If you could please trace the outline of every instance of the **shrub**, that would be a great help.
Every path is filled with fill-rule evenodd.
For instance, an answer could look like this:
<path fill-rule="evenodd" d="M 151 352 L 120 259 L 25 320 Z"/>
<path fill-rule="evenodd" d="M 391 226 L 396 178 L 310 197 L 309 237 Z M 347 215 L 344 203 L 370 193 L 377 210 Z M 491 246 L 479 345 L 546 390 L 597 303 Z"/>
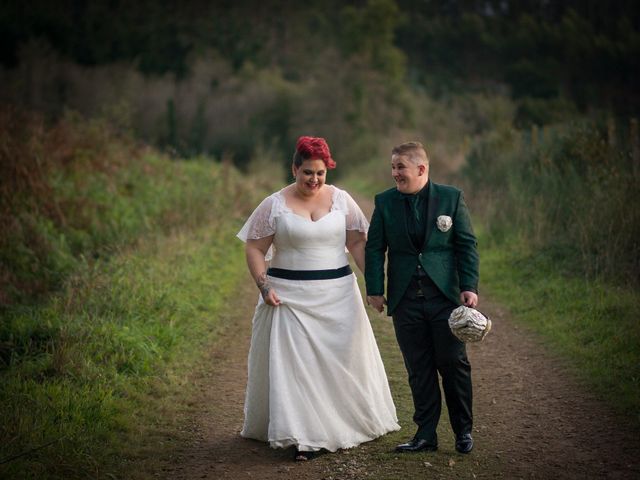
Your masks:
<path fill-rule="evenodd" d="M 87 121 L 72 114 L 50 126 L 39 116 L 12 109 L 0 110 L 0 230 L 0 306 L 31 301 L 59 287 L 69 273 L 83 264 L 107 256 L 111 250 L 131 243 L 144 234 L 157 231 L 167 231 L 183 226 L 196 226 L 210 217 L 213 205 L 223 204 L 232 209 L 239 193 L 230 191 L 229 176 L 233 173 L 231 167 L 208 161 L 172 161 L 136 144 L 125 135 L 115 132 L 106 122 L 98 120 Z M 215 195 L 218 188 L 226 194 Z"/>
<path fill-rule="evenodd" d="M 523 241 L 536 247 L 564 252 L 559 256 L 566 261 L 575 262 L 574 268 L 589 276 L 603 276 L 620 281 L 638 283 L 637 273 L 640 269 L 640 203 L 636 193 L 638 182 L 638 168 L 634 166 L 632 141 L 622 128 L 618 136 L 613 120 L 608 123 L 591 120 L 582 120 L 539 129 L 535 127 L 525 132 L 506 130 L 489 134 L 474 146 L 468 157 L 465 173 L 482 199 L 474 203 L 483 208 L 483 221 L 492 238 L 499 241 L 505 232 L 516 232 Z"/>

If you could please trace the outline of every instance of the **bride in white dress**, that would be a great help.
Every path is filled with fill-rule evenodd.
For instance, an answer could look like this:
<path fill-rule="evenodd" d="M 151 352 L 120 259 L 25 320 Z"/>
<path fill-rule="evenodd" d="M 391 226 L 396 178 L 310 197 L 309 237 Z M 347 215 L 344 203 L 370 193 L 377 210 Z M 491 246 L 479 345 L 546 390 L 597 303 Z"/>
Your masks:
<path fill-rule="evenodd" d="M 308 460 L 314 452 L 323 449 L 333 452 L 341 448 L 349 448 L 399 429 L 385 371 L 354 275 L 350 268 L 345 248 L 351 253 L 359 270 L 364 268 L 364 247 L 368 222 L 357 205 L 347 192 L 325 184 L 326 170 L 335 166 L 324 138 L 300 137 L 297 143 L 293 167 L 295 182 L 266 198 L 251 215 L 237 236 L 245 241 L 248 267 L 262 293 L 254 313 L 242 436 L 267 442 L 274 448 L 295 447 L 295 460 Z"/>

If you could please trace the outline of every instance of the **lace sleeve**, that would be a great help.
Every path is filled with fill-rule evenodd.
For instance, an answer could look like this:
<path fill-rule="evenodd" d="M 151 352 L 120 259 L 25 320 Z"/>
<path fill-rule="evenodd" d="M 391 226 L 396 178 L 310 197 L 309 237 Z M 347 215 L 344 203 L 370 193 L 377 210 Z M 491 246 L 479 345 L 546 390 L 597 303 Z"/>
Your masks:
<path fill-rule="evenodd" d="M 254 240 L 275 234 L 275 221 L 272 212 L 275 202 L 274 195 L 270 195 L 269 197 L 265 198 L 249 217 L 242 228 L 236 236 L 243 241 Z"/>
<path fill-rule="evenodd" d="M 351 196 L 345 191 L 340 191 L 341 203 L 345 212 L 346 220 L 346 230 L 357 230 L 364 233 L 368 232 L 369 223 L 363 212 Z"/>

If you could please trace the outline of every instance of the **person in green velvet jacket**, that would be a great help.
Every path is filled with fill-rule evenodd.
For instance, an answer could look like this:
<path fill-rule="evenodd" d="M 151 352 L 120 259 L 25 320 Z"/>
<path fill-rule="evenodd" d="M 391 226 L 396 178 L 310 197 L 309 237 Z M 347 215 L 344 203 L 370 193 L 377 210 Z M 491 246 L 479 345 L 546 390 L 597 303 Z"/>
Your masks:
<path fill-rule="evenodd" d="M 411 440 L 396 447 L 399 452 L 433 451 L 437 449 L 438 441 L 436 431 L 441 411 L 441 396 L 438 373 L 441 377 L 457 452 L 468 453 L 473 449 L 472 428 L 472 396 L 471 369 L 464 344 L 453 335 L 448 325 L 449 314 L 460 305 L 476 307 L 478 301 L 479 259 L 476 240 L 462 192 L 454 187 L 435 183 L 429 180 L 429 160 L 424 146 L 418 142 L 409 142 L 393 147 L 391 160 L 392 174 L 397 186 L 376 196 L 365 252 L 365 277 L 368 303 L 381 313 L 387 304 L 387 314 L 392 316 L 396 335 L 408 374 L 415 410 L 413 418 L 419 429 Z M 384 297 L 385 259 L 387 263 L 387 291 Z"/>

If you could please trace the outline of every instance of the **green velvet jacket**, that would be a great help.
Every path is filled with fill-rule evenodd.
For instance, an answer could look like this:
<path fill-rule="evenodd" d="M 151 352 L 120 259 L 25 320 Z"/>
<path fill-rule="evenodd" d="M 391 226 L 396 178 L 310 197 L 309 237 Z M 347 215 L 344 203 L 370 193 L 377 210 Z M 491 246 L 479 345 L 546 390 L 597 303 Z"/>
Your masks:
<path fill-rule="evenodd" d="M 425 271 L 443 293 L 456 304 L 460 304 L 460 291 L 477 291 L 479 275 L 479 260 L 476 237 L 473 232 L 468 210 L 461 191 L 454 187 L 430 182 L 425 241 L 421 252 L 416 248 L 409 237 L 407 225 L 407 216 L 403 196 L 395 187 L 377 195 L 366 246 L 365 273 L 367 295 L 384 295 L 384 267 L 387 254 L 387 314 L 391 316 L 407 288 L 419 262 Z M 451 226 L 446 232 L 437 227 L 437 218 L 445 215 L 451 219 Z"/>

